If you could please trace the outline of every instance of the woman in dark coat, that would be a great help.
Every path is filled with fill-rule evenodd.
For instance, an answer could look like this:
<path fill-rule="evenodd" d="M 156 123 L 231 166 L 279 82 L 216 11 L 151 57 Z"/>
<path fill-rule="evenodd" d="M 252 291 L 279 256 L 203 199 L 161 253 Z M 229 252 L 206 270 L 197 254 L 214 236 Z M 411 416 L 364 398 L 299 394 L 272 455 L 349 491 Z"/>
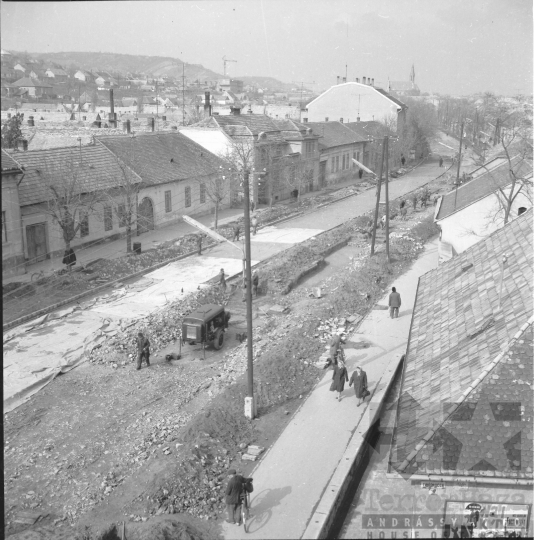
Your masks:
<path fill-rule="evenodd" d="M 337 391 L 338 393 L 337 398 L 339 402 L 341 399 L 341 392 L 343 392 L 344 388 L 345 381 L 348 381 L 348 376 L 346 368 L 344 362 L 339 358 L 338 364 L 333 366 L 334 371 L 332 379 L 333 381 L 330 388 L 330 391 Z"/>
<path fill-rule="evenodd" d="M 71 270 L 72 268 L 76 263 L 76 256 L 74 251 L 71 247 L 67 250 L 66 248 L 62 262 L 64 264 L 67 266 L 68 270 Z"/>
<path fill-rule="evenodd" d="M 357 406 L 360 406 L 361 402 L 365 399 L 366 395 L 368 395 L 367 386 L 367 377 L 366 373 L 362 370 L 360 366 L 357 366 L 355 371 L 353 373 L 349 382 L 349 386 L 352 386 L 354 383 L 354 388 L 355 394 L 358 399 L 358 403 Z"/>

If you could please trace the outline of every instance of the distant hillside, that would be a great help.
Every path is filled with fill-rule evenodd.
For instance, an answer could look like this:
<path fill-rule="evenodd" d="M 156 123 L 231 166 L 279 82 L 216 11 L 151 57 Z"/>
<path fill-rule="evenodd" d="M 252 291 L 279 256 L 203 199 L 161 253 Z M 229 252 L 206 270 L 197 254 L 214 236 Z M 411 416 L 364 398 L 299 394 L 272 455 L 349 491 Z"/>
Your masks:
<path fill-rule="evenodd" d="M 150 76 L 161 76 L 165 75 L 177 77 L 182 77 L 182 61 L 178 58 L 107 53 L 81 52 L 61 52 L 57 53 L 29 53 L 34 57 L 45 62 L 53 62 L 61 65 L 65 68 L 72 67 L 95 71 L 119 72 L 124 75 L 128 73 L 143 73 Z M 222 75 L 205 68 L 199 64 L 185 64 L 185 77 L 190 80 L 216 80 L 222 78 Z"/>
<path fill-rule="evenodd" d="M 19 53 L 15 51 L 9 51 L 18 56 L 31 56 L 45 63 L 53 62 L 62 66 L 66 69 L 71 68 L 96 71 L 118 72 L 123 75 L 130 73 L 142 73 L 149 76 L 163 76 L 182 77 L 182 61 L 178 58 L 107 53 L 98 52 L 69 52 L 47 53 Z M 246 84 L 255 85 L 261 88 L 272 90 L 289 91 L 294 85 L 282 82 L 272 77 L 253 76 L 237 77 Z M 210 70 L 199 64 L 185 64 L 185 77 L 190 81 L 210 81 L 222 79 L 223 75 Z"/>
<path fill-rule="evenodd" d="M 271 77 L 253 76 L 239 76 L 235 79 L 243 80 L 245 85 L 255 85 L 263 89 L 286 91 L 290 91 L 295 85 L 290 83 L 284 83 L 276 79 Z"/>

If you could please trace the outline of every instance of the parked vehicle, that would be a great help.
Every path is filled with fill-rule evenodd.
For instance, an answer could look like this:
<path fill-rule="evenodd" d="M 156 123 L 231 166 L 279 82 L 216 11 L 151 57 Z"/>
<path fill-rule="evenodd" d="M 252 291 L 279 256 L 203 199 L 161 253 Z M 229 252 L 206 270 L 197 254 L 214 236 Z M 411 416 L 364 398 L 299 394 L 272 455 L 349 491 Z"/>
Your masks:
<path fill-rule="evenodd" d="M 206 304 L 197 309 L 183 319 L 181 340 L 183 344 L 187 343 L 191 345 L 200 344 L 205 348 L 206 345 L 211 346 L 217 350 L 222 347 L 224 340 L 224 334 L 228 327 L 228 322 L 231 316 L 229 312 L 222 306 L 214 304 Z"/>

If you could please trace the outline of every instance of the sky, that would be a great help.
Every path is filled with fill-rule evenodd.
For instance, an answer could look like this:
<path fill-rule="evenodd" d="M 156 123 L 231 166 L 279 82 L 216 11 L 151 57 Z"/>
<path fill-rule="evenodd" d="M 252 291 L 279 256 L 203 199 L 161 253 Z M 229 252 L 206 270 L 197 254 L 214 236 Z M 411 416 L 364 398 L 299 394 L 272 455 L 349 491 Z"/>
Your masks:
<path fill-rule="evenodd" d="M 200 64 L 219 73 L 223 72 L 223 55 L 238 62 L 228 64 L 229 76 L 272 76 L 284 82 L 295 82 L 318 92 L 336 83 L 336 77 L 347 75 L 349 82 L 364 76 L 374 78 L 377 85 L 387 88 L 388 81 L 408 81 L 412 63 L 415 69 L 415 81 L 422 92 L 463 95 L 489 91 L 502 95 L 531 94 L 533 83 L 533 17 L 531 0 L 251 0 L 242 1 L 223 0 L 219 1 L 51 2 L 2 2 L 0 15 L 1 45 L 3 49 L 32 52 L 88 51 L 176 57 L 188 63 Z"/>

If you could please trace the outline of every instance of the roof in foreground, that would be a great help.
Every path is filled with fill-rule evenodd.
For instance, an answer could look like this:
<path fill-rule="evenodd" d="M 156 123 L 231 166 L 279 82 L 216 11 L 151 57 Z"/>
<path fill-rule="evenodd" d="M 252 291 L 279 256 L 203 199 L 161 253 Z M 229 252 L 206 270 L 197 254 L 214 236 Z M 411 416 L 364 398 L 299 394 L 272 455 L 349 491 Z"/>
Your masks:
<path fill-rule="evenodd" d="M 22 172 L 20 165 L 13 159 L 9 153 L 2 149 L 1 168 L 1 172 L 11 172 L 15 171 Z"/>
<path fill-rule="evenodd" d="M 506 161 L 471 180 L 452 191 L 443 197 L 436 218 L 437 221 L 441 220 L 485 197 L 495 192 L 499 189 L 511 183 L 510 166 L 507 159 Z M 525 178 L 532 174 L 532 165 L 520 156 L 517 156 L 511 159 L 512 170 L 517 178 Z"/>
<path fill-rule="evenodd" d="M 533 231 L 531 209 L 468 250 L 420 278 L 414 311 L 395 430 L 396 441 L 392 454 L 392 465 L 398 471 L 409 474 L 431 474 L 532 479 L 533 450 L 532 445 L 533 396 L 532 391 Z M 503 254 L 507 259 L 502 271 Z M 502 277 L 502 301 L 499 300 Z"/>

